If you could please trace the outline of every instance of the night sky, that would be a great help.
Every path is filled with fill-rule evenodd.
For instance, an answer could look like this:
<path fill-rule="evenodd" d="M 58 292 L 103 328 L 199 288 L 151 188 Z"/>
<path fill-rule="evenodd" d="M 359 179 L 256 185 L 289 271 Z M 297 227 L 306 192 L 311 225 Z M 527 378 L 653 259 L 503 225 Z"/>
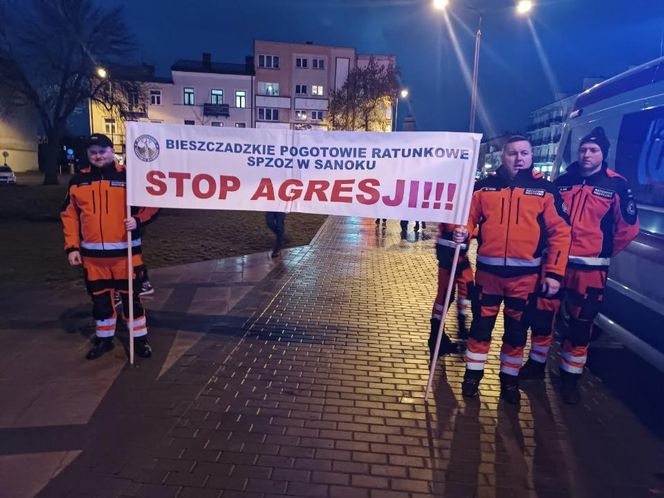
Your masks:
<path fill-rule="evenodd" d="M 252 53 L 254 39 L 259 39 L 355 47 L 359 53 L 394 54 L 411 97 L 399 107 L 400 118 L 412 112 L 420 130 L 467 131 L 470 98 L 443 15 L 431 8 L 430 0 L 143 0 L 115 0 L 108 3 L 123 5 L 126 20 L 140 47 L 139 61 L 156 65 L 158 74 L 167 75 L 172 64 L 179 58 L 199 58 L 202 52 L 211 52 L 214 61 L 241 62 Z M 583 77 L 608 77 L 660 56 L 664 29 L 664 0 L 536 0 L 535 11 L 530 15 L 532 30 L 525 18 L 517 17 L 512 7 L 515 0 L 451 0 L 450 17 L 465 62 L 471 69 L 477 15 L 462 6 L 472 6 L 484 11 L 479 82 L 480 92 L 491 126 L 479 117 L 478 126 L 488 134 L 523 130 L 528 122 L 528 113 L 537 107 L 554 101 L 554 91 L 579 92 Z M 533 32 L 539 41 L 546 60 L 539 57 Z"/>

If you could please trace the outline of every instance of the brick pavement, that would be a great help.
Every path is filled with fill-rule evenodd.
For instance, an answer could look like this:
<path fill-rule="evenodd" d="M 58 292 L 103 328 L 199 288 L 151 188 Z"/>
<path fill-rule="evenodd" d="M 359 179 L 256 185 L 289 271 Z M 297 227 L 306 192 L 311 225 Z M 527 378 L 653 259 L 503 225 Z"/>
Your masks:
<path fill-rule="evenodd" d="M 232 274 L 232 262 L 221 263 L 216 281 L 207 270 L 185 276 L 186 288 L 153 304 L 155 358 L 120 372 L 87 424 L 80 427 L 32 428 L 0 435 L 0 447 L 13 444 L 17 455 L 30 443 L 37 447 L 47 439 L 50 449 L 76 449 L 76 454 L 42 490 L 40 496 L 208 497 L 415 497 L 645 497 L 664 493 L 660 472 L 664 458 L 660 418 L 644 418 L 597 377 L 589 373 L 583 382 L 584 404 L 575 408 L 561 405 L 553 379 L 526 388 L 521 411 L 498 403 L 497 346 L 493 351 L 479 399 L 466 401 L 459 394 L 464 365 L 460 356 L 448 357 L 442 362 L 430 405 L 422 401 L 428 371 L 426 341 L 436 268 L 431 241 L 399 240 L 396 221 L 385 232 L 374 227 L 373 220 L 330 217 L 311 246 L 290 252 L 283 262 L 262 269 L 265 276 L 222 312 L 216 309 L 215 283 Z M 175 357 L 165 354 L 177 340 L 168 329 L 195 336 Z M 657 397 L 661 392 L 642 392 L 643 397 Z M 447 326 L 454 336 L 454 319 Z M 655 375 L 643 366 L 644 375 Z"/>

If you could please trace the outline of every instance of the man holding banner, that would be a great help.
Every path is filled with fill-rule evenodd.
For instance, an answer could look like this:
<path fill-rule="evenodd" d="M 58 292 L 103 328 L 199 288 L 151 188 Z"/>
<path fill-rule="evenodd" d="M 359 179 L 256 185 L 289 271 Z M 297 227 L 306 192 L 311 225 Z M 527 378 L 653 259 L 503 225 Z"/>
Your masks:
<path fill-rule="evenodd" d="M 93 346 L 85 357 L 90 360 L 96 359 L 112 349 L 117 317 L 113 302 L 114 291 L 120 291 L 125 321 L 129 303 L 128 270 L 127 252 L 129 245 L 127 234 L 131 230 L 132 261 L 135 275 L 141 273 L 144 268 L 141 253 L 140 227 L 152 219 L 158 210 L 147 208 L 132 208 L 131 216 L 127 216 L 126 205 L 126 173 L 124 167 L 114 161 L 113 143 L 106 135 L 92 134 L 89 139 L 87 150 L 89 165 L 72 177 L 61 215 L 64 231 L 65 247 L 70 265 L 75 266 L 82 264 L 85 271 L 85 282 L 93 304 L 93 314 L 96 324 L 96 335 Z M 151 356 L 151 349 L 146 338 L 147 330 L 145 313 L 138 297 L 141 281 L 134 279 L 135 284 L 133 305 L 134 313 L 133 323 L 134 349 L 137 355 L 146 359 Z"/>
<path fill-rule="evenodd" d="M 513 405 L 519 405 L 518 373 L 523 363 L 523 353 L 526 342 L 527 325 L 522 319 L 529 297 L 534 294 L 539 283 L 544 296 L 551 297 L 558 292 L 564 275 L 571 241 L 569 218 L 559 194 L 553 185 L 532 169 L 532 146 L 527 138 L 519 135 L 509 138 L 503 149 L 501 166 L 493 175 L 476 183 L 472 199 L 468 227 L 455 228 L 454 240 L 459 243 L 467 240 L 468 234 L 478 226 L 477 272 L 473 294 L 473 317 L 466 355 L 466 370 L 461 393 L 468 397 L 476 396 L 488 356 L 492 333 L 500 306 L 504 300 L 504 334 L 500 357 L 501 399 Z"/>

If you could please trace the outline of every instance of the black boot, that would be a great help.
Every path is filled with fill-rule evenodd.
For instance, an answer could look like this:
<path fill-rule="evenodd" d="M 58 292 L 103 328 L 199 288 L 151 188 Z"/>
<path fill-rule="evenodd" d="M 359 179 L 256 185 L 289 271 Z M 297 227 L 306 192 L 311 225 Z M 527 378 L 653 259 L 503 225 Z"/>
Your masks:
<path fill-rule="evenodd" d="M 469 336 L 469 332 L 466 326 L 466 316 L 461 314 L 457 314 L 458 324 L 458 335 L 459 339 L 463 340 L 467 340 Z"/>
<path fill-rule="evenodd" d="M 521 369 L 519 373 L 519 380 L 544 380 L 546 373 L 546 364 L 536 361 L 531 358 L 529 358 L 525 364 Z"/>
<path fill-rule="evenodd" d="M 135 354 L 142 358 L 149 358 L 152 354 L 152 350 L 145 336 L 134 338 L 134 348 Z"/>
<path fill-rule="evenodd" d="M 518 385 L 518 376 L 508 375 L 502 372 L 499 374 L 501 387 L 500 392 L 500 398 L 508 403 L 516 406 L 520 405 L 520 393 Z"/>
<path fill-rule="evenodd" d="M 86 359 L 91 360 L 96 359 L 100 357 L 105 353 L 110 351 L 114 348 L 113 339 L 112 337 L 105 337 L 103 338 L 97 337 L 93 341 L 93 345 L 86 355 Z"/>
<path fill-rule="evenodd" d="M 431 329 L 428 343 L 430 354 L 430 361 L 432 360 L 435 349 L 437 336 L 440 325 L 440 319 L 431 318 Z M 438 356 L 440 357 L 446 354 L 458 353 L 458 345 L 452 342 L 449 337 L 443 331 L 443 336 L 441 342 Z"/>
<path fill-rule="evenodd" d="M 483 370 L 474 370 L 466 369 L 464 376 L 464 379 L 462 383 L 462 395 L 465 397 L 475 397 L 478 395 L 479 383 L 483 376 Z"/>
<path fill-rule="evenodd" d="M 578 382 L 581 377 L 581 374 L 573 374 L 560 369 L 561 391 L 561 395 L 564 403 L 572 405 L 577 405 L 580 401 L 580 394 L 578 388 Z"/>

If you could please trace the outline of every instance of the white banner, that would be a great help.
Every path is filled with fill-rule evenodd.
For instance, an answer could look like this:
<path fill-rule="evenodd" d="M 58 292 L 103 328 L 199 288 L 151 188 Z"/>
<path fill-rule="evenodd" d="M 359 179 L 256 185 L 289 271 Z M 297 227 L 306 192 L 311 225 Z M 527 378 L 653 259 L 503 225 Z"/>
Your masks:
<path fill-rule="evenodd" d="M 441 132 L 409 132 L 387 133 L 307 131 L 226 128 L 127 122 L 128 204 L 137 206 L 173 208 L 221 209 L 296 212 L 379 218 L 437 221 L 462 224 L 467 223 L 481 134 Z"/>

